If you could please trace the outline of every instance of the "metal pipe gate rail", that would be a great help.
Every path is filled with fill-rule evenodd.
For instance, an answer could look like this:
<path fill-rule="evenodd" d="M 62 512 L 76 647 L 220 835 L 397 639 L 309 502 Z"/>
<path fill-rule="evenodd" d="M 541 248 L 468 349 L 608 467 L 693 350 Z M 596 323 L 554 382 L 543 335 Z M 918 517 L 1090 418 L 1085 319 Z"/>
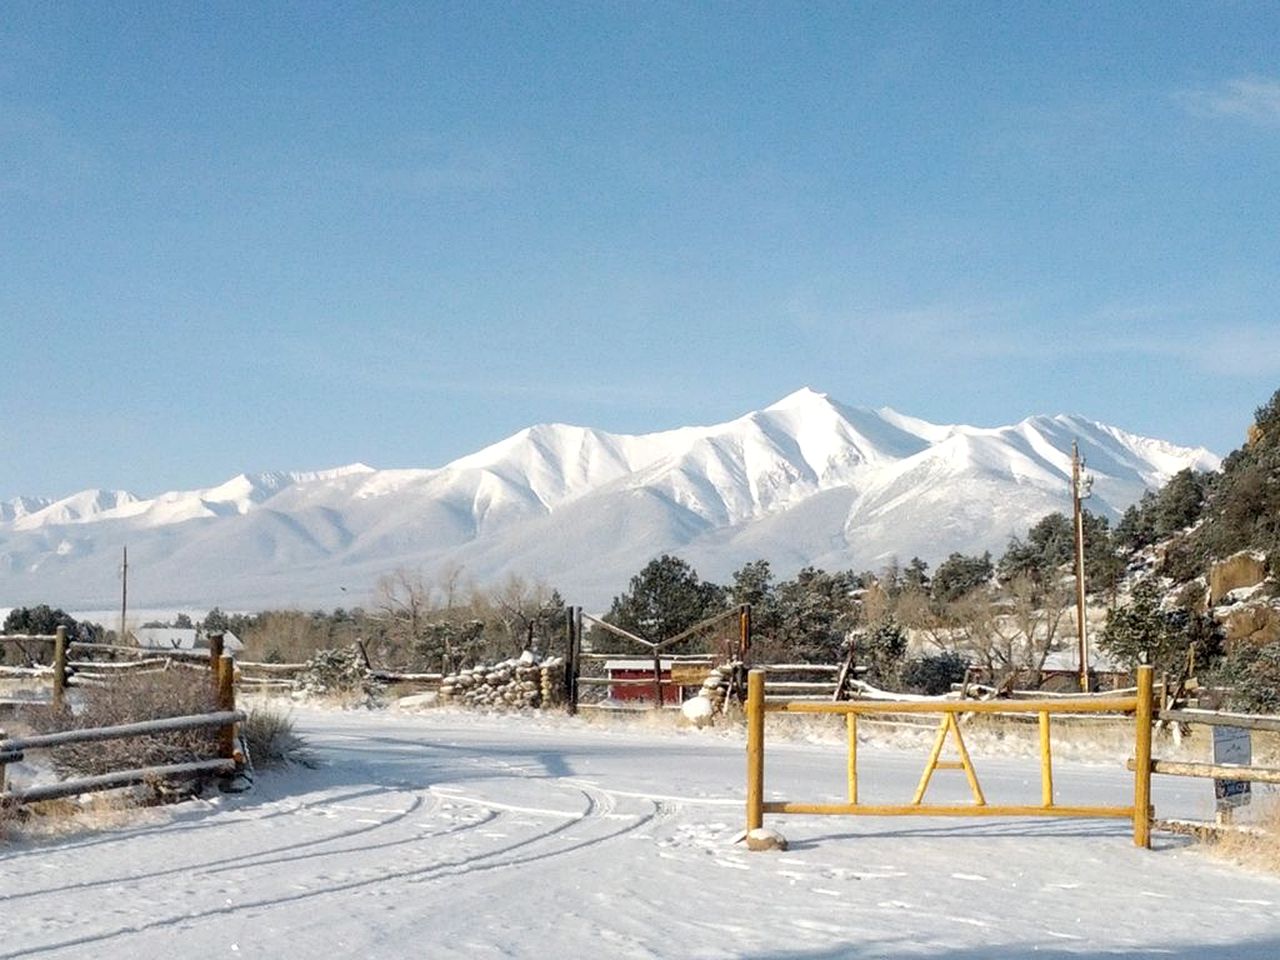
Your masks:
<path fill-rule="evenodd" d="M 765 700 L 763 671 L 751 670 L 748 680 L 747 717 L 747 830 L 761 828 L 764 813 L 798 814 L 893 816 L 909 815 L 982 817 L 1011 816 L 1096 818 L 1106 817 L 1132 819 L 1134 845 L 1149 848 L 1152 813 L 1150 800 L 1153 703 L 1153 668 L 1141 665 L 1138 670 L 1136 695 L 1076 700 L 982 701 L 852 701 L 828 703 Z M 1126 806 L 1065 806 L 1054 804 L 1050 720 L 1053 714 L 1121 713 L 1134 715 L 1135 740 L 1133 804 Z M 846 716 L 848 801 L 844 804 L 764 800 L 764 716 L 769 713 L 840 714 Z M 960 731 L 956 715 L 968 713 L 1009 714 L 1038 713 L 1041 768 L 1041 803 L 1037 805 L 987 805 Z M 934 744 L 911 803 L 907 804 L 863 804 L 858 801 L 857 720 L 859 715 L 931 713 L 942 714 Z M 960 769 L 965 772 L 974 800 L 973 804 L 927 804 L 922 801 L 936 769 Z M 959 761 L 943 761 L 940 756 L 949 736 L 954 741 Z"/>

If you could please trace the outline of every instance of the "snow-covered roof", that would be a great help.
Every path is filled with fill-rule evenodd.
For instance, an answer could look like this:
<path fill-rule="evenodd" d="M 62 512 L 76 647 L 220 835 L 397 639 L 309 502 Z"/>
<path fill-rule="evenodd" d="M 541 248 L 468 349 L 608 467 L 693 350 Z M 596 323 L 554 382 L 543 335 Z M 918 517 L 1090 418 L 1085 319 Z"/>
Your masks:
<path fill-rule="evenodd" d="M 1073 646 L 1071 648 L 1051 652 L 1046 659 L 1044 666 L 1046 670 L 1079 670 L 1079 656 L 1078 649 Z M 1089 661 L 1091 670 L 1106 672 L 1123 672 L 1126 668 L 1121 664 L 1114 660 L 1095 645 L 1091 643 L 1089 650 Z"/>
<path fill-rule="evenodd" d="M 155 627 L 141 627 L 131 631 L 138 645 L 149 649 L 172 650 L 191 650 L 208 649 L 209 645 L 207 635 L 193 628 Z M 243 647 L 243 643 L 231 631 L 224 631 L 224 651 L 238 653 Z"/>

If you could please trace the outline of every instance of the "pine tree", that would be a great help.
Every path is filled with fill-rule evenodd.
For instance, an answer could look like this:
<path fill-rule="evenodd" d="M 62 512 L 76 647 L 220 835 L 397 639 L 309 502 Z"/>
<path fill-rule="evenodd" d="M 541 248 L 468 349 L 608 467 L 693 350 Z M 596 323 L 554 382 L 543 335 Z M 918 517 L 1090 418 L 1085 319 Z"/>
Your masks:
<path fill-rule="evenodd" d="M 1186 632 L 1180 628 L 1177 616 L 1161 608 L 1160 594 L 1154 581 L 1149 578 L 1140 581 L 1135 585 L 1128 603 L 1111 611 L 1099 641 L 1100 648 L 1131 669 L 1140 664 L 1152 664 L 1157 672 L 1177 670 L 1182 664 L 1189 642 Z"/>
<path fill-rule="evenodd" d="M 605 620 L 652 642 L 659 642 L 677 635 L 692 626 L 726 609 L 726 590 L 713 583 L 701 581 L 692 566 L 678 557 L 664 555 L 651 561 L 631 579 L 628 591 L 616 597 Z M 687 644 L 676 645 L 684 650 Z"/>

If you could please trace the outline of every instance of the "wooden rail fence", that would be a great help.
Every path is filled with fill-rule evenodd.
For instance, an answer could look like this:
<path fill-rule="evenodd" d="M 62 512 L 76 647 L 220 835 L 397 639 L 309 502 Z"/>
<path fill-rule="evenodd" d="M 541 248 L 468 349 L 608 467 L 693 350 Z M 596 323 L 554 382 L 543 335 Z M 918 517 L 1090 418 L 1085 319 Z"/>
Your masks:
<path fill-rule="evenodd" d="M 51 708 L 62 710 L 68 688 L 103 686 L 119 675 L 158 672 L 170 669 L 207 670 L 215 677 L 225 645 L 225 637 L 220 633 L 209 634 L 209 650 L 159 649 L 68 640 L 63 626 L 54 635 L 0 635 L 0 642 L 43 642 L 53 644 L 52 664 L 30 666 L 0 666 L 0 677 L 48 680 L 52 687 Z M 295 679 L 309 666 L 306 662 L 280 663 L 236 661 L 234 682 L 243 688 L 261 691 L 293 689 Z M 360 647 L 372 678 L 384 683 L 438 688 L 442 679 L 441 673 L 405 672 L 380 669 L 368 664 L 368 657 Z M 127 661 L 105 661 L 94 659 L 69 659 L 73 653 L 106 654 L 135 658 Z"/>
<path fill-rule="evenodd" d="M 219 710 L 210 713 L 158 719 L 126 724 L 0 739 L 0 805 L 17 805 L 164 779 L 191 777 L 214 773 L 230 774 L 238 770 L 245 761 L 237 748 L 236 725 L 245 719 L 245 714 L 236 709 L 233 658 L 228 654 L 219 656 L 214 680 Z M 128 769 L 19 789 L 9 789 L 6 782 L 6 766 L 24 759 L 27 751 L 76 744 L 135 738 L 195 729 L 218 729 L 218 757 L 205 760 Z"/>

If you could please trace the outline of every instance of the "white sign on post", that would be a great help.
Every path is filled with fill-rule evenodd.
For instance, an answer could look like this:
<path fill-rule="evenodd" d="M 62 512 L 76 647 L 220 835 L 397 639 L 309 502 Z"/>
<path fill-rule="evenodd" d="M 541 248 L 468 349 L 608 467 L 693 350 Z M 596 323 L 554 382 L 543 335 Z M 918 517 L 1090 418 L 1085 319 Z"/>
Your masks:
<path fill-rule="evenodd" d="M 1213 731 L 1214 763 L 1247 766 L 1251 765 L 1251 746 L 1250 731 L 1242 728 L 1214 726 Z M 1250 781 L 1214 779 L 1215 797 L 1218 811 L 1223 811 L 1250 803 Z"/>

